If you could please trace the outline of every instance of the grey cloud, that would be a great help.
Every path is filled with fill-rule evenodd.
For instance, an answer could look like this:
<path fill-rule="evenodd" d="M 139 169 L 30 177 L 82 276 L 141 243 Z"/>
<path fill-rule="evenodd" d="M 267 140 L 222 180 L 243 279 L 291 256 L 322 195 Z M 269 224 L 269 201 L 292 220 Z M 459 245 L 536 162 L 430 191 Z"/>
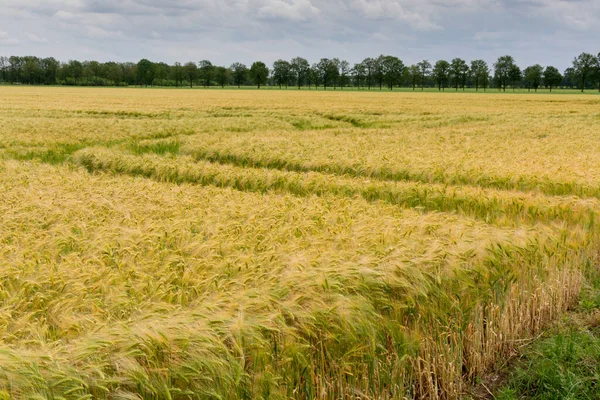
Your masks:
<path fill-rule="evenodd" d="M 170 62 L 209 58 L 217 63 L 228 64 L 234 61 L 250 62 L 259 58 L 269 63 L 277 59 L 302 55 L 313 61 L 321 57 L 343 57 L 354 63 L 365 57 L 385 53 L 398 55 L 408 64 L 424 58 L 432 60 L 460 55 L 465 58 L 485 58 L 491 61 L 501 54 L 513 54 L 521 64 L 536 62 L 566 67 L 575 54 L 582 51 L 598 52 L 600 48 L 595 39 L 600 32 L 600 1 L 595 0 L 186 0 L 167 2 L 160 0 L 0 0 L 3 11 L 0 21 L 4 35 L 0 34 L 0 53 L 52 55 L 62 59 L 94 57 L 104 60 L 135 60 L 143 57 Z"/>

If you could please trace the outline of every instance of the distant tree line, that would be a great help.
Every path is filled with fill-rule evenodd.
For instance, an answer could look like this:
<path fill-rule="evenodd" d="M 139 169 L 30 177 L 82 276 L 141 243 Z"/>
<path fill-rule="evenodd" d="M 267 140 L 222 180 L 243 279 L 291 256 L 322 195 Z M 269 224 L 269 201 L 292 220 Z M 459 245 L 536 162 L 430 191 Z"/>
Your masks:
<path fill-rule="evenodd" d="M 250 66 L 237 62 L 228 67 L 215 65 L 208 61 L 169 64 L 143 59 L 136 63 L 126 63 L 71 60 L 65 63 L 52 58 L 40 58 L 32 56 L 0 57 L 0 82 L 8 84 L 94 86 L 205 86 L 276 86 L 280 88 L 297 87 L 342 89 L 347 87 L 388 89 L 392 90 L 397 87 L 408 87 L 414 90 L 435 87 L 439 90 L 473 88 L 477 90 L 497 89 L 502 91 L 520 89 L 537 90 L 541 87 L 552 89 L 558 87 L 584 90 L 596 88 L 600 91 L 600 55 L 582 53 L 573 60 L 572 65 L 562 73 L 556 67 L 537 64 L 521 69 L 511 55 L 501 56 L 492 66 L 482 59 L 469 62 L 457 57 L 451 61 L 440 60 L 433 64 L 426 60 L 407 66 L 398 57 L 387 55 L 367 59 L 353 65 L 344 60 L 324 58 L 311 65 L 308 60 L 298 57 L 291 60 L 276 60 L 270 68 L 263 62 L 257 61 Z"/>

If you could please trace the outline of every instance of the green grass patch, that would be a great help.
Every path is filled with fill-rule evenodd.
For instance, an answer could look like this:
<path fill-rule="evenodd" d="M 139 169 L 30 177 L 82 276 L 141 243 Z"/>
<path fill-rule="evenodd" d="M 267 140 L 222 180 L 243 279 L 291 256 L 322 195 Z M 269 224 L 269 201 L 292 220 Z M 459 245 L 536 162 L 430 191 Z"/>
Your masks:
<path fill-rule="evenodd" d="M 350 124 L 354 127 L 361 128 L 369 128 L 374 127 L 374 123 L 372 122 L 361 120 L 351 116 L 344 115 L 322 114 L 323 117 L 332 121 L 344 122 Z"/>
<path fill-rule="evenodd" d="M 171 113 L 169 112 L 146 113 L 137 111 L 125 111 L 119 110 L 115 111 L 101 110 L 79 110 L 74 112 L 77 114 L 82 114 L 90 116 L 104 117 L 123 118 L 143 118 L 162 119 L 171 117 Z"/>
<path fill-rule="evenodd" d="M 50 148 L 45 148 L 37 149 L 33 148 L 12 150 L 8 152 L 9 157 L 18 160 L 28 161 L 33 160 L 38 160 L 44 163 L 51 164 L 61 164 L 68 160 L 73 153 L 88 146 L 88 144 L 78 143 L 68 143 L 66 144 L 57 144 Z"/>
<path fill-rule="evenodd" d="M 155 139 L 163 139 L 172 138 L 178 136 L 189 136 L 193 135 L 197 133 L 195 130 L 191 129 L 184 130 L 172 129 L 167 130 L 155 133 L 145 136 L 140 136 L 139 139 L 144 139 L 148 140 Z"/>
<path fill-rule="evenodd" d="M 520 363 L 519 367 L 511 374 L 508 386 L 500 391 L 496 398 L 500 400 L 519 399 L 537 399 L 541 400 L 560 399 L 598 399 L 600 395 L 600 389 L 598 385 L 600 381 L 600 337 L 595 333 L 585 330 L 575 330 L 560 333 L 541 342 L 532 348 Z"/>
<path fill-rule="evenodd" d="M 575 313 L 569 316 L 547 336 L 537 341 L 524 352 L 511 368 L 507 382 L 494 397 L 499 400 L 528 399 L 538 400 L 581 399 L 600 399 L 600 282 L 595 282 L 593 290 L 585 291 Z"/>
<path fill-rule="evenodd" d="M 326 123 L 323 121 L 317 121 L 308 119 L 304 119 L 300 118 L 289 122 L 295 129 L 303 131 L 306 130 L 318 130 L 331 129 L 340 127 L 330 123 Z"/>
<path fill-rule="evenodd" d="M 129 146 L 129 150 L 133 153 L 139 155 L 145 154 L 152 153 L 160 155 L 175 154 L 179 154 L 181 146 L 181 142 L 179 140 L 168 139 L 170 140 L 164 140 L 148 142 L 139 142 L 133 143 Z"/>

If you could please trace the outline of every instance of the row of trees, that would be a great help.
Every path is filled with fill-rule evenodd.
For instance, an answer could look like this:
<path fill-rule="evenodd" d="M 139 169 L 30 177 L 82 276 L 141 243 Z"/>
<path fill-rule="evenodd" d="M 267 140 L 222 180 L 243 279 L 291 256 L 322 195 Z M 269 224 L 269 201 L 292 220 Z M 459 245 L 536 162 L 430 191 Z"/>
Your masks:
<path fill-rule="evenodd" d="M 600 55 L 582 53 L 573 60 L 572 66 L 562 73 L 555 67 L 536 64 L 522 70 L 511 56 L 502 56 L 491 66 L 483 60 L 475 60 L 468 63 L 459 57 L 450 61 L 440 60 L 433 64 L 426 60 L 407 67 L 398 57 L 387 55 L 367 59 L 353 65 L 344 60 L 324 58 L 311 65 L 306 59 L 298 57 L 289 61 L 277 60 L 270 68 L 261 61 L 254 62 L 250 67 L 237 62 L 228 67 L 214 65 L 209 61 L 167 64 L 154 62 L 144 59 L 136 63 L 122 63 L 72 60 L 64 64 L 53 58 L 23 57 L 0 57 L 0 82 L 16 84 L 26 84 L 106 86 L 195 86 L 232 85 L 239 86 L 255 85 L 259 88 L 264 85 L 305 87 L 342 88 L 346 87 L 390 89 L 403 86 L 415 88 L 436 87 L 441 91 L 450 88 L 457 90 L 468 87 L 485 90 L 490 87 L 506 91 L 507 87 L 536 90 L 540 87 L 554 88 L 559 87 L 578 88 L 582 90 L 597 87 L 600 92 Z"/>

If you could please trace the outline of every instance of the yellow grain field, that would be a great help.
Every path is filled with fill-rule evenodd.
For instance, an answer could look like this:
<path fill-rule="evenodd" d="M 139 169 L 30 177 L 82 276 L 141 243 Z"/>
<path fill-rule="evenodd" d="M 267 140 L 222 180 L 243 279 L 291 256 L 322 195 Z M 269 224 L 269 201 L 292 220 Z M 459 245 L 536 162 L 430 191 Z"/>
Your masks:
<path fill-rule="evenodd" d="M 455 399 L 467 396 L 470 385 L 509 355 L 521 340 L 534 336 L 576 302 L 582 285 L 597 275 L 600 199 L 600 97 L 571 95 L 456 94 L 201 90 L 26 88 L 1 87 L 0 92 L 0 399 Z"/>

